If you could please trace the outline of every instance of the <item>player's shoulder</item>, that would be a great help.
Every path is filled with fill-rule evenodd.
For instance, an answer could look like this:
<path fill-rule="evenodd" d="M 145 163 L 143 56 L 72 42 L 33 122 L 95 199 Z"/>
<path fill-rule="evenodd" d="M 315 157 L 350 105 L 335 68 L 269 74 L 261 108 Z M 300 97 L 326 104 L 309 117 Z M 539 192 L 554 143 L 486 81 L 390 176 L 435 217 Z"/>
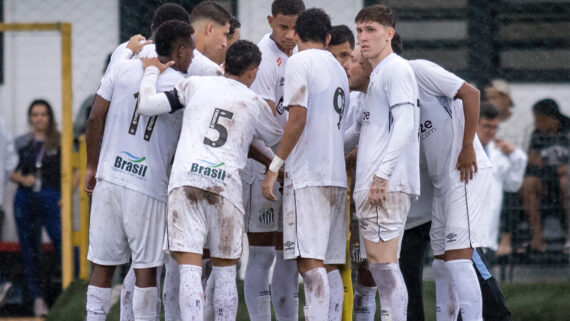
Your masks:
<path fill-rule="evenodd" d="M 394 70 L 411 71 L 412 71 L 409 61 L 394 53 L 385 58 L 387 59 L 384 69 Z"/>
<path fill-rule="evenodd" d="M 431 61 L 423 59 L 417 59 L 413 60 L 407 61 L 416 75 L 419 76 L 435 71 L 445 71 L 445 69 L 439 65 Z"/>

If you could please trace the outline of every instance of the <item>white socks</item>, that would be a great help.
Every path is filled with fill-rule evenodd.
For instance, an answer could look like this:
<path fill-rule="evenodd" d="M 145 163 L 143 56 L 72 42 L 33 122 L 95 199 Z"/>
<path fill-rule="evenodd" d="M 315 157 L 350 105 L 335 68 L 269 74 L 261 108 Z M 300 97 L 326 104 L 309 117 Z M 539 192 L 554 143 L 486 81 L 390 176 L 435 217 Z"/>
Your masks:
<path fill-rule="evenodd" d="M 177 262 L 169 255 L 165 255 L 165 277 L 163 287 L 162 299 L 164 307 L 165 316 L 165 320 L 172 321 L 176 321 L 180 320 L 181 316 L 179 304 L 179 293 L 180 279 L 179 268 Z"/>
<path fill-rule="evenodd" d="M 444 262 L 445 264 L 456 290 L 459 301 L 459 309 L 463 321 L 482 321 L 482 300 L 480 286 L 471 260 L 461 259 Z"/>
<path fill-rule="evenodd" d="M 131 265 L 123 281 L 121 289 L 120 308 L 120 321 L 134 321 L 133 306 L 133 297 L 135 285 L 135 275 L 133 269 Z"/>
<path fill-rule="evenodd" d="M 204 308 L 204 320 L 206 321 L 210 321 L 214 320 L 214 305 L 213 301 L 215 286 L 215 280 L 214 278 L 211 274 L 210 276 L 207 280 L 206 286 L 204 292 L 204 301 L 205 299 Z"/>
<path fill-rule="evenodd" d="M 179 304 L 181 315 L 183 321 L 204 321 L 204 295 L 201 278 L 202 276 L 202 267 L 193 265 L 179 265 L 180 279 Z M 172 320 L 170 319 L 164 318 L 167 320 Z"/>
<path fill-rule="evenodd" d="M 448 270 L 444 261 L 434 258 L 432 265 L 434 275 L 436 290 L 436 321 L 453 321 L 457 320 L 459 309 L 459 300 L 455 288 Z"/>
<path fill-rule="evenodd" d="M 271 298 L 269 288 L 269 271 L 275 256 L 275 251 L 273 246 L 249 246 L 249 255 L 244 282 L 244 294 L 249 316 L 251 321 L 266 321 L 271 320 Z"/>
<path fill-rule="evenodd" d="M 333 321 L 341 321 L 342 317 L 343 306 L 344 292 L 344 287 L 340 273 L 338 269 L 336 269 L 327 273 L 330 291 L 330 299 L 328 316 L 328 320 Z"/>
<path fill-rule="evenodd" d="M 372 274 L 380 292 L 381 320 L 406 321 L 407 317 L 407 308 L 408 300 L 407 289 L 400 270 L 398 264 L 394 263 L 369 263 L 369 269 Z"/>
<path fill-rule="evenodd" d="M 158 316 L 156 308 L 156 303 L 158 299 L 158 294 L 157 287 L 152 287 L 140 288 L 135 286 L 134 290 L 133 299 L 133 310 L 134 316 L 136 321 L 153 321 L 157 320 Z"/>
<path fill-rule="evenodd" d="M 276 249 L 275 254 L 276 259 L 271 284 L 271 298 L 277 321 L 298 321 L 298 307 L 299 303 L 298 298 L 299 285 L 297 264 L 296 260 L 284 260 L 283 255 L 283 251 Z"/>
<path fill-rule="evenodd" d="M 213 302 L 215 316 L 214 320 L 219 321 L 225 321 L 236 320 L 238 304 L 238 295 L 236 283 L 236 265 L 228 266 L 221 267 L 217 266 L 213 266 L 211 275 L 215 280 Z"/>
<path fill-rule="evenodd" d="M 376 297 L 377 287 L 369 287 L 359 284 L 357 284 L 354 294 L 353 308 L 354 310 L 354 321 L 374 321 L 374 317 L 376 310 Z"/>
<path fill-rule="evenodd" d="M 328 315 L 330 300 L 330 291 L 327 273 L 324 267 L 318 267 L 320 268 L 315 268 L 308 271 L 303 275 L 305 296 L 306 300 L 306 305 L 304 309 L 305 313 L 305 319 L 313 321 L 324 321 L 328 320 Z"/>
<path fill-rule="evenodd" d="M 88 285 L 86 306 L 87 314 L 86 321 L 105 321 L 108 313 L 110 309 L 112 289 L 110 288 L 102 288 L 91 285 Z"/>

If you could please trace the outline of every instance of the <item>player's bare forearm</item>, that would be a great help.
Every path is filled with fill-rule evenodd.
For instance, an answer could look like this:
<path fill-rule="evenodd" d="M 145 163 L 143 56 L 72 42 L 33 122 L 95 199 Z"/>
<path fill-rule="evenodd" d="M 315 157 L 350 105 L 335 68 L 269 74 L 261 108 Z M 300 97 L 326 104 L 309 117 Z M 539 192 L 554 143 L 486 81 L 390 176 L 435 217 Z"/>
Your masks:
<path fill-rule="evenodd" d="M 272 111 L 274 116 L 277 116 L 276 106 L 274 102 L 270 100 L 265 100 L 266 102 L 270 107 Z"/>
<path fill-rule="evenodd" d="M 263 164 L 268 168 L 272 160 L 271 158 L 270 158 L 262 152 L 256 147 L 253 144 L 249 146 L 248 158 L 251 158 Z"/>
<path fill-rule="evenodd" d="M 473 173 L 478 171 L 476 156 L 473 145 L 474 140 L 479 118 L 480 104 L 480 91 L 468 83 L 466 81 L 456 94 L 456 98 L 462 99 L 465 121 L 464 135 L 463 139 L 462 148 L 457 161 L 456 169 L 460 171 L 460 180 L 467 182 L 473 178 Z"/>
<path fill-rule="evenodd" d="M 101 143 L 103 136 L 106 119 L 110 103 L 98 95 L 96 95 L 94 100 L 92 109 L 86 127 L 86 139 L 87 161 L 87 169 L 96 169 L 100 151 Z"/>
<path fill-rule="evenodd" d="M 283 138 L 282 139 L 277 152 L 277 156 L 285 161 L 297 143 L 303 133 L 306 121 L 307 113 L 307 109 L 303 107 L 299 106 L 289 106 L 289 118 L 284 130 Z"/>

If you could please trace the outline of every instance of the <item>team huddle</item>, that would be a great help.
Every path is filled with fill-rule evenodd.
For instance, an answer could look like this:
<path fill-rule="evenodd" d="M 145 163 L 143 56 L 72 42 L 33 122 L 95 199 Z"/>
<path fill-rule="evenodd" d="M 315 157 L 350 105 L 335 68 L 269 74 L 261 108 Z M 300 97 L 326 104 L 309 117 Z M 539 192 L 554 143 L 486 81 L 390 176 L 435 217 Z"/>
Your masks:
<path fill-rule="evenodd" d="M 177 4 L 163 4 L 153 15 L 151 42 L 138 35 L 115 49 L 94 101 L 87 127 L 87 175 L 85 188 L 92 196 L 88 259 L 94 264 L 86 298 L 87 320 L 105 320 L 111 304 L 111 281 L 116 266 L 131 263 L 121 294 L 121 320 L 157 320 L 163 305 L 166 320 L 236 320 L 238 304 L 236 266 L 242 253 L 242 235 L 248 234 L 249 254 L 243 292 L 251 321 L 271 320 L 271 305 L 277 320 L 298 320 L 298 275 L 302 277 L 306 302 L 304 313 L 306 320 L 342 320 L 344 289 L 339 267 L 346 262 L 348 171 L 355 169 L 353 195 L 359 227 L 360 259 L 367 259 L 358 271 L 369 275 L 373 286 L 357 287 L 354 304 L 355 320 L 374 320 L 376 290 L 380 294 L 381 320 L 407 321 L 408 292 L 399 265 L 401 241 L 407 224 L 433 220 L 430 235 L 434 258 L 433 268 L 436 281 L 437 320 L 483 320 L 481 291 L 472 261 L 473 249 L 483 245 L 485 201 L 489 188 L 490 163 L 475 133 L 479 114 L 479 91 L 463 80 L 426 59 L 408 61 L 399 56 L 394 14 L 388 6 L 375 5 L 362 9 L 355 18 L 358 47 L 350 29 L 332 25 L 324 9 L 306 9 L 302 0 L 273 0 L 268 21 L 272 31 L 256 44 L 239 38 L 239 23 L 220 5 L 212 1 L 202 2 L 189 14 Z M 349 33 L 353 43 L 344 47 L 337 37 Z"/>

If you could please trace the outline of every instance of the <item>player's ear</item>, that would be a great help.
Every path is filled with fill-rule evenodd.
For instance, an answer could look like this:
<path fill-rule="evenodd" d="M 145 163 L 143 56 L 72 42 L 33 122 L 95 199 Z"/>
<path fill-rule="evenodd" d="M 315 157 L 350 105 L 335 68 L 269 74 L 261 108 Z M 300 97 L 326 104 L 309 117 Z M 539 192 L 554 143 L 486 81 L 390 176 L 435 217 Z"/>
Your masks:
<path fill-rule="evenodd" d="M 331 34 L 329 34 L 331 33 L 327 34 L 325 41 L 325 48 L 328 47 L 329 44 L 331 39 Z"/>
<path fill-rule="evenodd" d="M 212 22 L 208 22 L 205 29 L 205 32 L 207 35 L 211 35 L 213 30 L 214 25 L 213 24 Z"/>
<path fill-rule="evenodd" d="M 268 24 L 271 26 L 272 22 L 274 18 L 273 16 L 269 15 L 267 17 Z"/>

